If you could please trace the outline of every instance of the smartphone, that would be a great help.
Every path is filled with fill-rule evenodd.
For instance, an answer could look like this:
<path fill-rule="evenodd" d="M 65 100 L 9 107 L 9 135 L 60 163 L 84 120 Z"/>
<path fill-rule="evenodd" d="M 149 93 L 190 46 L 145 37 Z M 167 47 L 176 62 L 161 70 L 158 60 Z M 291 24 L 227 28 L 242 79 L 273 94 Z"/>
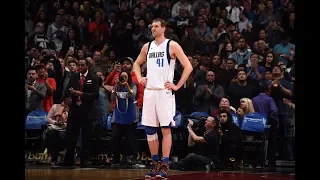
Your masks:
<path fill-rule="evenodd" d="M 69 47 L 69 51 L 70 50 L 74 52 L 74 47 Z"/>

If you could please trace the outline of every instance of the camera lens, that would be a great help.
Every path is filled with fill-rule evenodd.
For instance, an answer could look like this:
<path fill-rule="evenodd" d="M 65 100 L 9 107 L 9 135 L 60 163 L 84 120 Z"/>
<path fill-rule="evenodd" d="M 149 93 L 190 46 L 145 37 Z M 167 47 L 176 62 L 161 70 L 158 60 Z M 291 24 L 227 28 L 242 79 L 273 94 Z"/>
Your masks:
<path fill-rule="evenodd" d="M 123 82 L 124 81 L 124 77 L 122 76 L 120 76 L 119 79 L 120 82 Z"/>

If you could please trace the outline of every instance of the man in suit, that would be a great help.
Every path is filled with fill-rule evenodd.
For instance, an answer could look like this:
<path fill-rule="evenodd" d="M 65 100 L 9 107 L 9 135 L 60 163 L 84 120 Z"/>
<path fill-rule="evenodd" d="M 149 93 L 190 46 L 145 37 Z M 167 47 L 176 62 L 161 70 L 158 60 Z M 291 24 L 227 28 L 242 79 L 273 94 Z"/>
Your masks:
<path fill-rule="evenodd" d="M 73 74 L 70 78 L 66 93 L 70 93 L 72 96 L 72 103 L 69 110 L 68 123 L 66 130 L 66 148 L 67 148 L 65 156 L 64 161 L 60 166 L 68 168 L 74 167 L 74 154 L 77 140 L 79 133 L 81 127 L 82 129 L 82 146 L 80 156 L 80 167 L 84 168 L 89 166 L 88 162 L 91 148 L 92 134 L 92 130 L 93 122 L 96 118 L 95 100 L 98 100 L 99 94 L 99 87 L 97 78 L 95 74 L 88 70 L 89 62 L 88 60 L 79 60 L 79 72 Z"/>
<path fill-rule="evenodd" d="M 27 80 L 25 84 L 25 116 L 26 116 L 32 111 L 36 110 L 43 109 L 42 104 L 42 100 L 46 97 L 46 93 L 47 89 L 45 85 L 41 83 L 37 82 L 37 76 L 36 69 L 33 67 L 29 67 L 27 70 Z"/>
<path fill-rule="evenodd" d="M 69 71 L 64 70 L 63 76 L 62 79 L 62 94 L 64 95 L 67 90 L 68 92 L 67 86 L 68 86 L 71 75 L 77 72 L 77 65 L 78 65 L 77 61 L 74 60 L 68 61 L 67 65 L 69 70 Z"/>

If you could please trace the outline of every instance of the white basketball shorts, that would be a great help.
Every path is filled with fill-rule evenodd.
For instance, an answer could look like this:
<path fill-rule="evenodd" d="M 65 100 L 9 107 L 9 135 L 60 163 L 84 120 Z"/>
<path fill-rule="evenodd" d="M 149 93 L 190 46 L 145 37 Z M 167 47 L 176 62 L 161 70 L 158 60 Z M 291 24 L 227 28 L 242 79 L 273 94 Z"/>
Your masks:
<path fill-rule="evenodd" d="M 145 126 L 156 127 L 162 126 L 160 127 L 169 126 L 171 122 L 171 126 L 172 126 L 176 125 L 173 119 L 175 115 L 176 106 L 175 103 L 175 96 L 176 95 L 172 94 L 172 91 L 165 89 L 157 90 L 153 90 L 145 88 L 144 93 L 143 105 L 142 114 L 142 120 L 141 124 Z"/>

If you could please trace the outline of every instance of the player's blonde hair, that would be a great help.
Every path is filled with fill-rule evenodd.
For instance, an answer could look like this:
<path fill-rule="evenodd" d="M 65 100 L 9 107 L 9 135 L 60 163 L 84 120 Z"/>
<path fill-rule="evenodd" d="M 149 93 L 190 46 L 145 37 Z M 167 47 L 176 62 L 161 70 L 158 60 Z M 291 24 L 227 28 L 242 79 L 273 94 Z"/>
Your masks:
<path fill-rule="evenodd" d="M 162 27 L 166 27 L 167 25 L 167 23 L 164 19 L 158 18 L 155 19 L 151 22 L 160 22 L 161 26 Z"/>

